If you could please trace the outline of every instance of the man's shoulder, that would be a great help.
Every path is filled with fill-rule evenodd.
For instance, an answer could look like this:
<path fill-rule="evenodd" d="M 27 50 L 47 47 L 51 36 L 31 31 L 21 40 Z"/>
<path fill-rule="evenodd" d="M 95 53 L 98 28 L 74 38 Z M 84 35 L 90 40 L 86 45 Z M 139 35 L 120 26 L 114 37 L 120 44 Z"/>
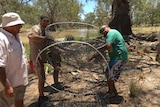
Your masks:
<path fill-rule="evenodd" d="M 9 34 L 6 30 L 2 29 L 0 31 L 0 36 L 1 38 L 0 39 L 3 39 L 9 37 L 7 35 Z"/>
<path fill-rule="evenodd" d="M 40 29 L 40 26 L 38 25 L 33 25 L 31 29 Z"/>
<path fill-rule="evenodd" d="M 111 29 L 110 32 L 114 33 L 118 33 L 120 32 L 116 29 Z"/>
<path fill-rule="evenodd" d="M 5 34 L 2 32 L 0 32 L 0 40 L 3 40 L 7 38 Z"/>
<path fill-rule="evenodd" d="M 121 38 L 122 36 L 122 35 L 119 31 L 115 29 L 111 29 L 109 33 L 110 35 L 114 35 L 116 37 Z"/>
<path fill-rule="evenodd" d="M 39 25 L 33 25 L 30 30 L 29 34 L 33 33 L 37 33 L 36 34 L 40 35 L 41 30 Z"/>

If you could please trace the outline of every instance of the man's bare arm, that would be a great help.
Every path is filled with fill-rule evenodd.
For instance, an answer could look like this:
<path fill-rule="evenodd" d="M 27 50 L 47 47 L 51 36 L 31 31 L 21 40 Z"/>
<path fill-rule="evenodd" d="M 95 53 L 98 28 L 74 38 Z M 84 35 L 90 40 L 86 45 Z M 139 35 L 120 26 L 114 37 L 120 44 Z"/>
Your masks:
<path fill-rule="evenodd" d="M 46 37 L 44 36 L 39 36 L 35 34 L 29 34 L 28 37 L 30 40 L 37 41 L 42 41 L 46 40 Z"/>
<path fill-rule="evenodd" d="M 5 95 L 8 97 L 13 97 L 13 89 L 8 80 L 5 72 L 5 68 L 0 67 L 0 81 L 4 87 L 5 89 Z"/>

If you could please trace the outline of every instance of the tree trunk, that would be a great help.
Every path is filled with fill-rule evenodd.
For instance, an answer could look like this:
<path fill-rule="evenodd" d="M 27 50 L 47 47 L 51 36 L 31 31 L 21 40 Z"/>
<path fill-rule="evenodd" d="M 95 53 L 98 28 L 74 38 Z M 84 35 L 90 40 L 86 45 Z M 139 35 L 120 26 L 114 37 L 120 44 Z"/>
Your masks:
<path fill-rule="evenodd" d="M 129 8 L 129 4 L 128 0 L 114 0 L 112 4 L 112 17 L 110 23 L 109 21 L 109 26 L 112 28 L 117 29 L 123 36 L 126 41 L 129 41 L 129 35 L 133 34 L 132 33 L 131 26 L 131 21 L 129 13 L 130 9 Z"/>

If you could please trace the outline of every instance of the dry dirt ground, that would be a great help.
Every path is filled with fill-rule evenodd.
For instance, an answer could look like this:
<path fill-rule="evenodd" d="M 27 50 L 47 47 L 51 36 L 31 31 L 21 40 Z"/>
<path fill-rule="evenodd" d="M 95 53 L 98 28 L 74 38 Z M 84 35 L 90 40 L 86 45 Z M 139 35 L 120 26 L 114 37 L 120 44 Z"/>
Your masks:
<path fill-rule="evenodd" d="M 106 80 L 103 74 L 88 74 L 84 72 L 83 71 L 83 76 L 81 70 L 74 72 L 69 72 L 69 75 L 65 74 L 60 74 L 60 81 L 64 83 L 62 84 L 64 88 L 62 91 L 57 91 L 51 86 L 55 86 L 53 84 L 52 74 L 48 74 L 46 79 L 47 83 L 46 85 L 45 83 L 45 95 L 49 97 L 49 102 L 51 105 L 49 106 L 56 107 L 160 107 L 160 74 L 159 69 L 160 71 L 160 64 L 154 60 L 156 55 L 155 51 L 150 51 L 146 54 L 137 56 L 137 53 L 135 52 L 136 55 L 134 53 L 129 56 L 130 60 L 125 71 L 120 77 L 116 85 L 118 91 L 118 95 L 117 96 L 112 98 L 108 98 L 108 97 L 104 95 L 107 93 L 108 89 L 106 82 Z M 30 72 L 29 77 L 29 84 L 27 88 L 24 100 L 25 107 L 37 107 L 37 103 L 38 95 L 37 85 L 38 81 L 36 75 Z M 150 47 L 153 43 L 154 42 L 146 42 L 142 44 Z M 77 79 L 80 77 L 75 77 L 77 74 L 82 76 L 85 81 L 79 80 Z M 44 107 L 48 107 L 44 102 Z M 94 81 L 93 78 L 95 79 L 100 81 Z M 148 58 L 149 55 L 152 59 Z M 135 60 L 134 55 L 136 58 L 136 62 Z M 70 82 L 66 81 L 70 80 Z M 79 93 L 80 91 L 80 94 L 76 94 Z M 65 76 L 65 78 L 62 77 Z M 90 92 L 92 93 L 87 93 Z"/>
<path fill-rule="evenodd" d="M 153 67 L 151 72 L 145 72 L 141 74 L 132 77 L 128 76 L 124 76 L 122 75 L 118 82 L 116 84 L 119 93 L 117 97 L 111 98 L 107 98 L 104 94 L 108 91 L 105 81 L 104 82 L 100 91 L 99 89 L 96 94 L 93 95 L 75 96 L 71 94 L 66 94 L 68 93 L 64 91 L 60 92 L 56 92 L 53 88 L 52 90 L 47 84 L 45 87 L 45 94 L 50 98 L 50 102 L 55 106 L 52 107 L 159 107 L 160 105 L 160 80 L 159 75 L 160 77 L 160 73 L 159 71 L 160 67 Z M 25 107 L 36 107 L 37 103 L 38 96 L 37 83 L 37 78 L 34 74 L 30 74 L 29 77 L 29 84 L 26 91 L 25 100 Z M 49 75 L 47 78 L 48 79 L 47 81 L 51 83 L 53 83 L 52 76 Z M 84 83 L 77 83 L 80 84 L 78 85 L 83 87 Z M 131 93 L 129 92 L 132 90 L 132 94 L 136 96 L 131 97 Z M 130 90 L 130 88 L 131 83 L 132 84 L 134 86 Z M 133 84 L 132 81 L 134 81 Z M 83 104 L 84 102 L 85 106 Z M 75 85 L 77 84 L 72 84 Z M 95 98 L 97 97 L 98 99 Z"/>

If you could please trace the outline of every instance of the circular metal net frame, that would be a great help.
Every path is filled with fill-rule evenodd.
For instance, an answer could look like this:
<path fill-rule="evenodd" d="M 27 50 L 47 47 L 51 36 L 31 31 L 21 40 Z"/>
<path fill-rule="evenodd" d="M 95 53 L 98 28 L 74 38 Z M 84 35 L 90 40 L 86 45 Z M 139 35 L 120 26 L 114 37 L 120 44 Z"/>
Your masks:
<path fill-rule="evenodd" d="M 96 100 L 99 99 L 99 96 L 96 91 L 105 90 L 107 91 L 106 79 L 104 73 L 105 70 L 107 66 L 107 62 L 106 58 L 107 56 L 101 53 L 97 50 L 98 47 L 103 45 L 104 43 L 101 36 L 99 36 L 98 29 L 98 28 L 90 24 L 78 22 L 60 22 L 49 25 L 46 29 L 46 33 L 49 39 L 48 40 L 47 45 L 43 50 L 39 52 L 36 62 L 38 63 L 38 58 L 41 58 L 42 54 L 45 54 L 47 59 L 47 63 L 45 64 L 45 68 L 47 68 L 45 72 L 46 74 L 46 81 L 45 79 L 46 86 L 49 90 L 49 93 L 55 93 L 53 94 L 49 94 L 49 96 L 55 100 L 51 102 L 53 103 L 57 106 L 64 107 L 66 106 L 85 107 L 85 106 L 90 107 L 102 105 L 100 100 Z M 52 59 L 52 56 L 46 53 L 53 53 L 56 51 L 60 55 L 61 59 L 61 70 L 59 73 L 59 81 L 62 82 L 63 89 L 61 90 L 54 87 L 53 80 L 52 76 L 48 76 L 52 74 L 54 69 L 52 66 L 52 62 L 48 59 Z M 99 53 L 98 57 L 90 61 L 89 60 L 95 53 Z"/>
<path fill-rule="evenodd" d="M 53 93 L 58 92 L 58 95 L 56 94 L 51 94 L 52 98 L 57 98 L 61 103 L 64 99 L 69 101 L 71 98 L 74 102 L 74 100 L 77 102 L 82 102 L 88 100 L 88 99 L 92 99 L 88 101 L 94 102 L 96 105 L 99 104 L 95 98 L 94 98 L 100 90 L 107 90 L 106 80 L 105 77 L 104 72 L 107 66 L 107 61 L 105 57 L 93 46 L 90 44 L 86 42 L 76 41 L 65 41 L 61 42 L 58 42 L 50 45 L 45 48 L 38 54 L 36 63 L 37 62 L 38 64 L 38 58 L 44 53 L 48 53 L 48 51 L 54 50 L 52 49 L 53 47 L 57 49 L 56 51 L 61 51 L 59 52 L 61 59 L 61 70 L 59 73 L 59 81 L 63 83 L 63 90 L 60 90 L 53 86 L 52 78 L 52 76 L 47 76 L 53 73 L 53 69 L 51 65 L 51 62 L 47 62 L 48 67 L 51 67 L 50 71 L 46 71 L 46 80 L 47 87 L 51 88 L 50 89 L 50 93 Z M 99 55 L 97 59 L 89 60 L 95 53 L 99 53 Z M 53 58 L 49 56 L 48 56 L 47 58 Z M 86 102 L 88 104 L 92 104 L 87 102 Z M 54 97 L 57 95 L 58 97 Z"/>
<path fill-rule="evenodd" d="M 54 104 L 61 107 L 69 106 L 80 107 L 92 107 L 103 106 L 105 101 L 101 97 L 97 92 L 102 92 L 104 93 L 108 91 L 107 85 L 107 81 L 104 72 L 107 66 L 108 68 L 108 63 L 109 57 L 108 59 L 107 53 L 100 53 L 97 49 L 105 44 L 105 39 L 101 36 L 99 36 L 97 27 L 89 24 L 77 22 L 60 22 L 49 25 L 46 29 L 46 32 L 50 40 L 45 48 L 38 54 L 37 59 L 43 54 L 50 52 L 54 52 L 55 47 L 57 52 L 58 50 L 61 57 L 61 70 L 59 74 L 59 81 L 63 83 L 64 90 L 60 90 L 53 86 L 53 80 L 52 76 L 47 76 L 52 74 L 54 69 L 49 61 L 46 63 L 47 68 L 46 73 L 46 83 L 49 88 L 50 93 L 55 93 L 53 94 L 48 94 L 54 99 L 53 102 Z M 124 69 L 121 74 L 120 78 L 124 79 L 133 78 L 138 75 L 146 71 L 151 72 L 150 62 L 153 60 L 149 56 L 140 52 L 136 49 L 132 48 L 128 45 L 128 54 L 129 58 L 127 63 L 124 67 Z M 89 60 L 95 53 L 99 53 L 98 57 L 90 61 Z M 59 38 L 64 38 L 65 41 L 59 41 Z"/>

